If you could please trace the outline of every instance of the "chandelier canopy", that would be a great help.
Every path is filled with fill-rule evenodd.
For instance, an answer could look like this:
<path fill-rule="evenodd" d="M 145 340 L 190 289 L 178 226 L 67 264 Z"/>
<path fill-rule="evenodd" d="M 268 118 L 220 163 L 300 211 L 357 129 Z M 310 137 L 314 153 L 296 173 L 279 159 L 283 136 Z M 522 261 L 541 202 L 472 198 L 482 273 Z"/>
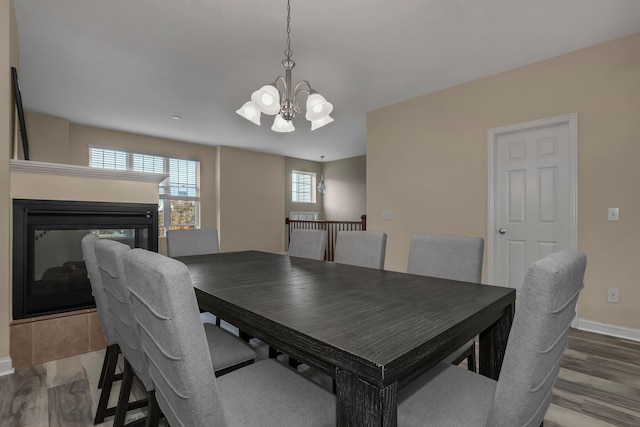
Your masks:
<path fill-rule="evenodd" d="M 291 59 L 292 55 L 290 32 L 290 0 L 287 0 L 287 47 L 284 53 L 286 58 L 282 61 L 282 65 L 285 70 L 285 77 L 278 76 L 274 82 L 266 85 L 252 93 L 251 98 L 236 113 L 259 126 L 261 114 L 276 115 L 271 130 L 278 132 L 291 132 L 295 130 L 292 121 L 300 110 L 296 98 L 301 94 L 307 94 L 305 118 L 310 121 L 312 131 L 334 121 L 330 114 L 333 109 L 333 105 L 327 101 L 324 97 L 314 90 L 306 80 L 302 80 L 293 87 L 292 82 L 292 70 L 296 63 Z"/>

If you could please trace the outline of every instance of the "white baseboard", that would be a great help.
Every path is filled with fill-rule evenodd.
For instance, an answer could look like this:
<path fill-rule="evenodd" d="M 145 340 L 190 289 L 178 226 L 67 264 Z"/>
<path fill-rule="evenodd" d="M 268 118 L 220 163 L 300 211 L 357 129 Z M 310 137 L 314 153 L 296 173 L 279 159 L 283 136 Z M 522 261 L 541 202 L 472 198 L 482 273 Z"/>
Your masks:
<path fill-rule="evenodd" d="M 8 357 L 0 359 L 0 376 L 3 376 L 11 374 L 15 371 L 14 370 L 12 366 L 12 361 L 11 357 Z"/>
<path fill-rule="evenodd" d="M 621 326 L 607 324 L 588 320 L 579 319 L 578 322 L 577 328 L 581 330 L 622 338 L 635 341 L 640 341 L 640 329 L 637 329 Z"/>

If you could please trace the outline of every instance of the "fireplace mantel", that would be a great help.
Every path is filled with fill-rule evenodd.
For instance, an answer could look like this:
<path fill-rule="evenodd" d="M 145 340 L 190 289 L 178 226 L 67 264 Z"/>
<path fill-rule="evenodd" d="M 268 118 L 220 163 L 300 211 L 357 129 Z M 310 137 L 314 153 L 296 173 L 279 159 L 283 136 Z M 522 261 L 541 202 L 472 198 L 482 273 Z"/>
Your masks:
<path fill-rule="evenodd" d="M 107 169 L 95 168 L 84 166 L 21 160 L 16 160 L 12 159 L 10 162 L 10 172 L 16 172 L 35 173 L 44 174 L 106 179 L 159 183 L 169 176 L 166 174 L 161 174 L 141 172 Z"/>
<path fill-rule="evenodd" d="M 104 202 L 141 203 L 158 203 L 158 184 L 169 175 L 161 174 L 107 169 L 93 168 L 85 166 L 18 160 L 10 160 L 11 184 L 11 199 L 18 199 L 85 201 Z"/>

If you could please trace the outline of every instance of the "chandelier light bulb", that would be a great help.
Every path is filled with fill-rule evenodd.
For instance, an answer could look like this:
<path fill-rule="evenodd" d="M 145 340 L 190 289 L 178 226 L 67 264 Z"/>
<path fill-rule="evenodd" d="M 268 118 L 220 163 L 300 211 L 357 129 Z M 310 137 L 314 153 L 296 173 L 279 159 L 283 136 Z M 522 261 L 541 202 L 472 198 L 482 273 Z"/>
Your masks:
<path fill-rule="evenodd" d="M 333 109 L 333 105 L 327 101 L 324 97 L 316 92 L 312 92 L 307 99 L 306 107 L 307 109 L 305 117 L 308 120 L 312 122 L 327 117 L 331 113 Z"/>
<path fill-rule="evenodd" d="M 273 115 L 278 113 L 280 109 L 279 102 L 280 97 L 277 88 L 272 84 L 264 86 L 258 90 L 254 91 L 251 96 L 251 100 L 263 114 Z"/>
<path fill-rule="evenodd" d="M 267 106 L 271 106 L 273 104 L 274 100 L 274 99 L 271 95 L 267 93 L 263 93 L 261 97 L 262 103 Z"/>

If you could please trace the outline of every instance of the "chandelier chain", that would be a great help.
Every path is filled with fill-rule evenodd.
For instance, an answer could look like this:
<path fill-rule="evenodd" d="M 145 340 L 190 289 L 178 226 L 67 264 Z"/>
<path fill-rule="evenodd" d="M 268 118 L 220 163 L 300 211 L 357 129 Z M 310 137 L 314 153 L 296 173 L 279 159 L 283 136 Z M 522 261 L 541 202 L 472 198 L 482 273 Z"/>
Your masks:
<path fill-rule="evenodd" d="M 291 43 L 290 32 L 291 34 L 290 21 L 290 0 L 288 0 L 287 3 L 287 48 L 284 53 L 285 53 L 287 60 L 290 60 L 292 53 L 291 46 L 290 48 Z"/>

